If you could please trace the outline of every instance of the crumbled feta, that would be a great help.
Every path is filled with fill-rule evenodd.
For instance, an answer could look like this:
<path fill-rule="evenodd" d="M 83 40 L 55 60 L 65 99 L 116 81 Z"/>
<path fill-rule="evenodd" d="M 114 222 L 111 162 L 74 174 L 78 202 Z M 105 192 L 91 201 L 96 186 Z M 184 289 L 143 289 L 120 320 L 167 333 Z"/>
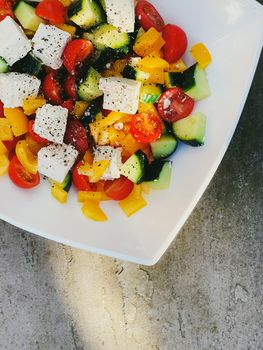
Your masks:
<path fill-rule="evenodd" d="M 66 176 L 74 164 L 77 158 L 78 154 L 77 150 L 71 145 L 62 144 L 53 144 L 42 148 L 38 153 L 38 171 L 42 174 L 60 183 L 63 182 Z"/>
<path fill-rule="evenodd" d="M 0 73 L 0 99 L 3 103 L 6 108 L 12 108 L 19 107 L 23 105 L 23 100 L 28 97 L 37 97 L 41 83 L 39 79 L 31 75 L 12 72 L 13 73 Z"/>
<path fill-rule="evenodd" d="M 24 57 L 31 49 L 31 44 L 30 42 L 24 33 L 22 29 L 11 17 L 7 16 L 4 20 L 0 21 L 0 56 L 11 66 L 16 62 Z"/>
<path fill-rule="evenodd" d="M 67 121 L 68 115 L 68 109 L 64 108 L 60 106 L 55 106 L 47 104 L 37 110 L 36 115 L 34 126 L 34 132 L 40 136 L 50 141 L 54 142 L 58 144 L 63 144 L 64 135 L 66 130 Z"/>
<path fill-rule="evenodd" d="M 71 37 L 70 34 L 54 26 L 49 25 L 40 24 L 32 40 L 33 44 L 33 51 L 34 55 L 42 61 L 44 65 L 48 66 L 54 69 L 59 69 L 62 65 L 63 61 L 62 60 L 62 55 L 65 47 Z"/>
<path fill-rule="evenodd" d="M 104 93 L 104 97 L 103 108 L 119 112 L 131 114 L 136 114 L 138 110 L 139 102 L 139 96 L 142 83 L 129 79 L 114 77 L 108 78 L 101 78 L 99 87 Z"/>
<path fill-rule="evenodd" d="M 130 32 L 134 32 L 135 22 L 135 13 L 134 0 L 105 0 L 107 17 L 108 23 L 109 23 L 118 28 L 120 31 L 130 33 Z"/>
<path fill-rule="evenodd" d="M 105 172 L 102 178 L 104 180 L 112 180 L 116 179 L 120 177 L 120 168 L 122 164 L 121 154 L 123 149 L 119 148 L 114 148 L 110 146 L 98 146 L 94 151 L 94 163 L 103 160 L 107 160 L 111 161 L 109 166 Z"/>

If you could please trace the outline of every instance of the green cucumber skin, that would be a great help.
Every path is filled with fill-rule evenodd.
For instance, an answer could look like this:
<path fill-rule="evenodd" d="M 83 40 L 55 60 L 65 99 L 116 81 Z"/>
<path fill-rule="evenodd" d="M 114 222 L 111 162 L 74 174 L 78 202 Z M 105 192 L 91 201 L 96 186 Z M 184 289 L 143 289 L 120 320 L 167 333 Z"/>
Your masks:
<path fill-rule="evenodd" d="M 155 179 L 157 180 L 147 182 L 150 186 L 151 189 L 156 190 L 164 190 L 169 189 L 171 181 L 172 169 L 172 162 L 170 161 L 163 161 L 163 165 L 158 179 Z"/>
<path fill-rule="evenodd" d="M 160 139 L 150 145 L 153 153 L 154 159 L 165 159 L 169 157 L 174 154 L 177 149 L 178 145 L 178 141 L 177 140 L 174 136 L 170 135 L 162 135 Z"/>
<path fill-rule="evenodd" d="M 77 87 L 77 92 L 78 96 L 81 100 L 88 101 L 93 100 L 103 95 L 103 92 L 99 90 L 99 84 L 100 74 L 93 67 L 89 67 L 89 68 L 85 76 L 85 78 L 83 78 L 78 82 Z"/>
<path fill-rule="evenodd" d="M 6 64 L 5 60 L 0 57 L 0 73 L 7 73 L 9 71 L 9 67 L 7 63 Z"/>
<path fill-rule="evenodd" d="M 144 180 L 145 174 L 148 164 L 147 156 L 140 150 L 139 150 L 130 157 L 123 165 L 121 169 L 121 174 L 126 177 L 131 181 L 135 183 L 135 184 L 139 184 L 143 182 Z M 133 161 L 137 163 L 138 163 L 138 170 L 135 174 L 131 176 L 131 173 L 130 168 L 135 168 L 133 164 L 132 163 Z"/>

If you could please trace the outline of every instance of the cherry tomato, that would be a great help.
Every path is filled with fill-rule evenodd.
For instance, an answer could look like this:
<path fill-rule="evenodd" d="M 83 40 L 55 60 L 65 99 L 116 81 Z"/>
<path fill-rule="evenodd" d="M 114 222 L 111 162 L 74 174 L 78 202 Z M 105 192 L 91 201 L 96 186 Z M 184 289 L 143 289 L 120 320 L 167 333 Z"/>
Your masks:
<path fill-rule="evenodd" d="M 72 177 L 73 183 L 77 190 L 80 191 L 96 191 L 97 189 L 97 184 L 93 183 L 90 183 L 88 177 L 84 175 L 79 174 L 78 171 L 79 167 L 83 165 L 84 165 L 84 161 L 80 161 L 80 162 L 76 164 L 77 165 L 73 168 Z"/>
<path fill-rule="evenodd" d="M 6 18 L 5 17 L 9 16 L 15 19 L 15 18 L 14 14 L 12 10 L 13 4 L 11 1 L 7 0 L 0 0 L 0 21 L 1 21 Z"/>
<path fill-rule="evenodd" d="M 20 136 L 12 138 L 14 139 L 10 141 L 2 141 L 5 146 L 9 152 L 10 152 L 15 149 L 17 142 L 25 138 L 24 137 L 23 135 Z"/>
<path fill-rule="evenodd" d="M 52 71 L 46 75 L 43 80 L 42 85 L 43 92 L 46 99 L 51 103 L 60 105 L 63 103 L 62 94 L 62 89 L 59 83 L 56 72 Z"/>
<path fill-rule="evenodd" d="M 153 142 L 160 138 L 163 130 L 163 125 L 161 120 L 158 116 L 154 114 L 145 113 L 141 113 L 136 115 L 132 118 L 130 132 L 134 139 L 142 143 L 148 143 Z"/>
<path fill-rule="evenodd" d="M 107 196 L 116 201 L 122 200 L 128 197 L 132 191 L 134 187 L 134 184 L 130 180 L 123 176 L 119 177 L 121 178 L 111 181 L 106 181 L 104 185 L 104 190 Z"/>
<path fill-rule="evenodd" d="M 39 173 L 35 174 L 32 174 L 27 171 L 22 165 L 19 161 L 16 155 L 14 155 L 11 160 L 9 166 L 8 173 L 10 178 L 15 185 L 21 188 L 26 189 L 30 189 L 37 186 L 40 182 L 40 178 Z"/>
<path fill-rule="evenodd" d="M 4 118 L 4 106 L 1 100 L 0 102 L 0 118 Z"/>
<path fill-rule="evenodd" d="M 74 108 L 74 104 L 72 99 L 67 99 L 69 100 L 65 100 L 61 105 L 62 107 L 67 108 L 70 113 L 72 112 Z"/>
<path fill-rule="evenodd" d="M 30 120 L 28 126 L 28 133 L 34 141 L 43 145 L 46 145 L 50 142 L 44 138 L 43 138 L 36 133 L 34 131 L 34 125 L 35 121 L 34 120 Z"/>
<path fill-rule="evenodd" d="M 65 7 L 62 4 L 59 0 L 42 0 L 37 6 L 35 10 L 36 14 L 40 17 L 44 18 L 44 19 L 49 21 L 52 24 L 61 24 L 65 23 L 66 11 Z"/>
<path fill-rule="evenodd" d="M 79 120 L 74 119 L 70 119 L 68 122 L 67 127 L 64 138 L 64 142 L 67 144 L 70 144 L 74 146 L 78 152 L 83 153 L 88 149 L 88 140 L 86 130 L 85 128 Z"/>
<path fill-rule="evenodd" d="M 187 48 L 188 42 L 186 34 L 181 28 L 175 25 L 169 24 L 164 27 L 162 34 L 165 41 L 166 42 L 163 48 L 164 55 L 164 59 L 170 63 L 173 63 L 177 61 L 182 57 L 185 52 Z"/>
<path fill-rule="evenodd" d="M 93 50 L 93 45 L 90 40 L 80 39 L 76 39 L 68 43 L 64 50 L 63 55 L 63 61 L 64 65 L 70 74 L 74 75 L 75 73 L 76 66 L 87 59 L 89 57 Z"/>
<path fill-rule="evenodd" d="M 174 87 L 168 90 L 162 94 L 158 102 L 158 111 L 161 117 L 165 120 L 171 123 L 184 118 L 191 114 L 193 110 L 195 102 L 191 97 L 187 96 L 181 88 Z"/>
<path fill-rule="evenodd" d="M 74 76 L 69 75 L 66 79 L 65 84 L 65 91 L 68 96 L 69 97 L 73 99 L 73 100 L 77 100 L 78 99 L 77 92 L 76 84 L 76 80 Z"/>
<path fill-rule="evenodd" d="M 142 0 L 138 3 L 136 7 L 136 16 L 138 17 L 140 24 L 143 28 L 143 29 L 147 30 L 153 27 L 158 31 L 161 32 L 163 29 L 165 25 L 163 18 L 161 16 L 154 6 L 147 1 Z"/>

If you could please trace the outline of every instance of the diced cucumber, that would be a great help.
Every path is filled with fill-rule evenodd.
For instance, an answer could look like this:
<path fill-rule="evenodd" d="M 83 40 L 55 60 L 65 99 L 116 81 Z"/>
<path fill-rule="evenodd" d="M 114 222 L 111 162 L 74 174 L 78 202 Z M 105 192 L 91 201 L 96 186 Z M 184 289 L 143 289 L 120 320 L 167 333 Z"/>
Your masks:
<path fill-rule="evenodd" d="M 150 73 L 145 72 L 140 70 L 137 68 L 132 67 L 131 65 L 127 65 L 124 69 L 123 72 L 123 76 L 124 78 L 131 79 L 142 82 L 146 82 L 149 78 L 150 77 Z"/>
<path fill-rule="evenodd" d="M 72 175 L 71 170 L 67 175 L 63 182 L 60 185 L 63 190 L 67 192 L 69 192 L 70 189 L 72 184 Z"/>
<path fill-rule="evenodd" d="M 152 83 L 144 83 L 141 89 L 140 94 L 140 99 L 142 102 L 149 103 L 153 103 L 151 104 L 157 103 L 162 93 L 162 89 L 159 85 Z"/>
<path fill-rule="evenodd" d="M 178 145 L 178 142 L 174 136 L 170 135 L 162 135 L 160 139 L 150 144 L 154 159 L 163 159 L 167 158 L 173 154 L 176 150 Z"/>
<path fill-rule="evenodd" d="M 95 120 L 97 115 L 101 112 L 103 108 L 102 107 L 103 102 L 102 98 L 97 98 L 91 102 L 84 113 L 83 117 L 81 120 L 82 123 L 87 130 L 89 128 L 89 124 Z"/>
<path fill-rule="evenodd" d="M 145 30 L 141 27 L 140 27 L 137 33 L 136 42 L 144 33 L 145 35 Z"/>
<path fill-rule="evenodd" d="M 35 10 L 35 8 L 26 2 L 22 0 L 20 0 L 17 4 L 15 8 L 14 13 L 16 17 L 24 29 L 27 29 L 32 31 L 36 31 L 38 28 L 39 24 L 44 22 L 40 17 L 36 15 Z"/>
<path fill-rule="evenodd" d="M 106 5 L 105 0 L 100 0 L 101 5 L 105 12 L 106 12 Z"/>
<path fill-rule="evenodd" d="M 96 99 L 98 97 L 103 95 L 103 92 L 99 90 L 99 81 L 101 77 L 100 73 L 97 72 L 93 67 L 89 67 L 89 68 L 84 79 L 83 77 L 78 84 L 77 91 L 79 98 L 85 101 L 88 101 Z"/>
<path fill-rule="evenodd" d="M 146 180 L 152 189 L 157 190 L 164 190 L 169 188 L 170 186 L 172 170 L 172 162 L 170 161 L 155 160 L 155 161 L 151 163 L 147 170 L 147 176 L 148 180 Z"/>
<path fill-rule="evenodd" d="M 121 174 L 122 175 L 126 177 L 131 181 L 136 184 L 138 184 L 142 182 L 145 174 L 145 170 L 147 166 L 148 163 L 146 155 L 141 151 L 139 150 L 128 159 L 122 166 L 120 170 Z"/>
<path fill-rule="evenodd" d="M 191 115 L 174 123 L 173 124 L 173 130 L 175 135 L 183 142 L 195 147 L 204 145 L 204 140 L 206 129 L 206 116 L 202 113 L 199 112 Z"/>
<path fill-rule="evenodd" d="M 95 0 L 78 0 L 77 2 L 72 4 L 69 9 L 68 12 L 68 16 L 70 20 L 80 27 L 84 29 L 88 29 L 104 22 L 105 21 L 105 17 L 104 12 L 101 7 L 99 3 Z"/>
<path fill-rule="evenodd" d="M 175 72 L 169 72 L 165 73 L 165 83 L 167 88 L 171 88 L 176 86 L 182 88 L 185 92 L 188 95 L 197 101 L 204 99 L 211 95 L 211 93 L 206 74 L 205 70 L 201 68 L 197 63 L 181 73 Z"/>
<path fill-rule="evenodd" d="M 9 71 L 9 69 L 8 65 L 4 59 L 0 57 L 0 73 L 5 73 Z"/>
<path fill-rule="evenodd" d="M 107 48 L 102 51 L 97 50 L 98 56 L 96 59 L 95 63 L 92 65 L 99 71 L 103 70 L 106 68 L 107 64 L 111 63 L 126 56 L 129 52 L 129 47 L 127 46 L 125 46 L 119 49 L 115 49 Z"/>
<path fill-rule="evenodd" d="M 42 62 L 37 58 L 30 52 L 27 55 L 20 60 L 15 63 L 11 68 L 11 70 L 20 73 L 26 73 L 32 75 L 38 75 L 40 71 L 42 66 Z"/>

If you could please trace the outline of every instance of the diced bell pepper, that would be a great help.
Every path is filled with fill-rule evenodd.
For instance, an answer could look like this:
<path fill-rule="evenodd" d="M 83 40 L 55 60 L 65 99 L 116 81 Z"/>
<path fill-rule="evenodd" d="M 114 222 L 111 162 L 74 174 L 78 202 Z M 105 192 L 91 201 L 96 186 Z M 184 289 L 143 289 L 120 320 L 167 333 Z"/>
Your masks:
<path fill-rule="evenodd" d="M 78 169 L 78 170 L 80 174 L 88 176 L 91 183 L 95 183 L 99 181 L 102 177 L 105 172 L 109 166 L 110 165 L 110 161 L 108 160 L 101 160 L 91 165 L 89 164 L 85 164 Z"/>
<path fill-rule="evenodd" d="M 7 156 L 8 155 L 2 154 L 0 156 L 0 176 L 2 176 L 6 174 L 8 170 L 9 164 L 9 160 Z"/>
<path fill-rule="evenodd" d="M 3 141 L 12 141 L 14 137 L 11 126 L 9 122 L 6 118 L 0 118 L 0 140 Z"/>
<path fill-rule="evenodd" d="M 95 221 L 97 221 L 102 222 L 107 221 L 107 217 L 99 205 L 99 202 L 94 200 L 89 200 L 85 201 L 83 206 L 82 208 L 82 212 L 84 216 Z"/>
<path fill-rule="evenodd" d="M 193 57 L 202 69 L 204 69 L 212 62 L 212 58 L 210 53 L 206 46 L 202 43 L 198 43 L 192 47 L 190 51 Z"/>
<path fill-rule="evenodd" d="M 42 97 L 40 96 L 38 97 L 30 97 L 26 98 L 23 102 L 23 107 L 22 105 L 25 114 L 29 116 L 30 115 L 34 114 L 38 108 L 40 108 L 46 104 L 46 100 Z"/>
<path fill-rule="evenodd" d="M 4 108 L 4 114 L 6 118 L 9 122 L 11 126 L 13 133 L 16 137 L 24 134 L 27 133 L 28 129 L 28 119 L 27 117 L 21 108 Z"/>
<path fill-rule="evenodd" d="M 67 192 L 61 188 L 61 186 L 57 183 L 53 183 L 51 189 L 51 193 L 54 198 L 59 202 L 62 204 L 66 203 L 67 201 L 68 196 L 68 192 Z"/>
<path fill-rule="evenodd" d="M 149 30 L 136 40 L 135 44 L 133 47 L 134 52 L 138 55 L 142 57 L 144 57 L 154 51 L 159 51 L 165 44 L 165 42 L 161 35 L 156 29 L 152 27 Z"/>
<path fill-rule="evenodd" d="M 147 205 L 147 203 L 143 197 L 142 196 L 141 191 L 141 186 L 135 185 L 133 190 L 129 196 L 125 199 L 119 202 L 119 205 L 128 218 L 129 217 Z"/>

